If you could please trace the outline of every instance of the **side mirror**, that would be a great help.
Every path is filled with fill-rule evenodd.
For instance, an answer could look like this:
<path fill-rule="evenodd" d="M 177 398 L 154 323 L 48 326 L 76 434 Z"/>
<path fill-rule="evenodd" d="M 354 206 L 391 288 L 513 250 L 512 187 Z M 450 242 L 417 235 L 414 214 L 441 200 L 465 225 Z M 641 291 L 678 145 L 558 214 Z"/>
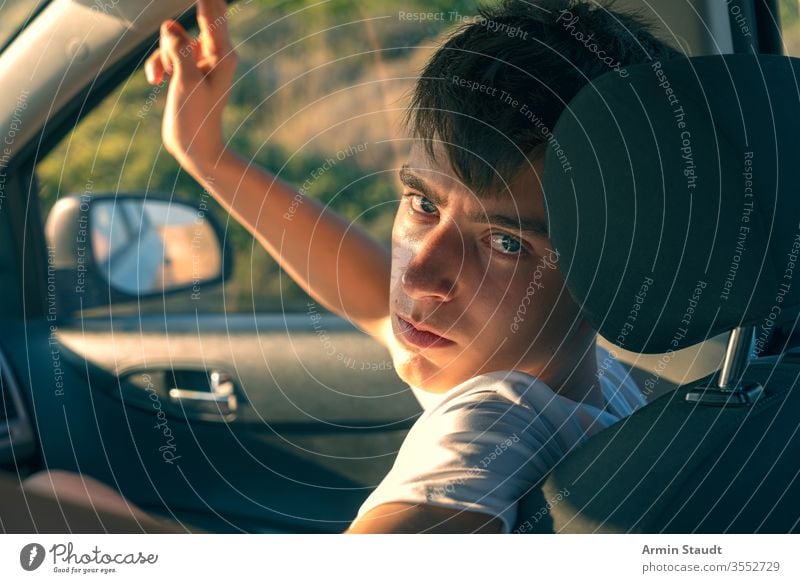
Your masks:
<path fill-rule="evenodd" d="M 221 228 L 207 210 L 205 203 L 193 204 L 158 196 L 98 194 L 93 196 L 71 195 L 59 200 L 48 215 L 46 226 L 46 236 L 48 248 L 48 291 L 55 293 L 60 313 L 70 313 L 76 310 L 187 292 L 193 298 L 199 298 L 202 288 L 223 283 L 232 273 L 232 255 L 228 246 L 224 245 Z"/>

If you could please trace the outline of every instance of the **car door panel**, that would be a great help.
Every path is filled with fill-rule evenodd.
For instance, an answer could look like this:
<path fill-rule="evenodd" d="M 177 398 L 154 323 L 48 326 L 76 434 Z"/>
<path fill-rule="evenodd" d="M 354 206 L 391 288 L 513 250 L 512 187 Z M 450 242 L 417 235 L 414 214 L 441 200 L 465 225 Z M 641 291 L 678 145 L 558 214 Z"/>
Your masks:
<path fill-rule="evenodd" d="M 199 317 L 201 334 L 177 317 L 154 324 L 152 320 L 132 318 L 97 319 L 57 326 L 55 336 L 47 325 L 29 326 L 32 347 L 40 346 L 40 354 L 30 356 L 33 391 L 29 396 L 39 426 L 48 427 L 40 442 L 45 466 L 79 470 L 111 484 L 142 507 L 170 515 L 200 518 L 203 526 L 223 529 L 341 531 L 350 523 L 362 501 L 388 470 L 407 431 L 420 412 L 419 404 L 390 368 L 380 366 L 388 361 L 386 351 L 365 335 L 331 317 L 326 320 L 326 349 L 316 331 L 298 324 L 299 318 L 234 318 L 230 320 Z M 168 370 L 171 362 L 200 371 L 211 364 L 232 373 L 241 399 L 235 419 L 198 420 L 164 405 L 169 395 L 131 397 L 143 391 L 119 376 L 133 370 Z M 370 370 L 356 370 L 336 360 L 336 353 L 325 355 L 334 342 L 339 352 Z M 56 352 L 61 379 L 52 375 Z"/>

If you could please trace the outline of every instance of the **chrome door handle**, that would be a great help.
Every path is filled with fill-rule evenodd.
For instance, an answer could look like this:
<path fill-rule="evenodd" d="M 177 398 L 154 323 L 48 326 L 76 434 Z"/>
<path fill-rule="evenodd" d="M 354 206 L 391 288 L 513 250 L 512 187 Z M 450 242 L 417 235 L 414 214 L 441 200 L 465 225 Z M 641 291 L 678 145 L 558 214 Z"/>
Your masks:
<path fill-rule="evenodd" d="M 188 390 L 179 388 L 171 388 L 168 393 L 171 401 L 183 407 L 189 408 L 194 412 L 217 414 L 225 416 L 233 415 L 238 407 L 238 400 L 234 390 L 234 383 L 229 374 L 215 370 L 209 374 L 209 391 Z"/>

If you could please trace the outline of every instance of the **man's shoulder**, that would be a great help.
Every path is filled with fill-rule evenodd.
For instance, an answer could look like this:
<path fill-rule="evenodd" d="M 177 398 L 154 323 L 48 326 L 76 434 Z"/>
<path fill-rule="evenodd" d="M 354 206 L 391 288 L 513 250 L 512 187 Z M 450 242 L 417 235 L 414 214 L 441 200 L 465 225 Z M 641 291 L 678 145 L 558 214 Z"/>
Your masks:
<path fill-rule="evenodd" d="M 433 409 L 441 412 L 478 404 L 490 405 L 495 404 L 503 404 L 529 408 L 535 403 L 542 400 L 549 401 L 557 396 L 548 385 L 536 377 L 517 370 L 503 370 L 481 374 L 461 383 L 449 391 Z"/>
<path fill-rule="evenodd" d="M 531 375 L 520 371 L 505 370 L 482 374 L 468 380 L 453 388 L 434 406 L 426 410 L 414 428 L 421 432 L 428 431 L 466 436 L 489 431 L 496 432 L 525 434 L 531 439 L 544 439 L 556 433 L 573 433 L 568 426 L 574 425 L 573 420 L 583 415 L 578 404 L 555 393 L 546 383 Z"/>
<path fill-rule="evenodd" d="M 609 399 L 609 411 L 571 400 L 557 393 L 535 376 L 517 370 L 505 370 L 478 375 L 453 388 L 435 405 L 425 411 L 414 428 L 420 433 L 445 431 L 465 436 L 487 431 L 498 431 L 518 434 L 539 443 L 556 442 L 566 451 L 588 436 L 619 421 L 627 410 L 627 403 L 633 408 L 632 397 L 622 394 L 634 390 L 640 395 L 638 388 L 624 387 Z M 604 395 L 609 396 L 614 390 L 604 390 Z"/>

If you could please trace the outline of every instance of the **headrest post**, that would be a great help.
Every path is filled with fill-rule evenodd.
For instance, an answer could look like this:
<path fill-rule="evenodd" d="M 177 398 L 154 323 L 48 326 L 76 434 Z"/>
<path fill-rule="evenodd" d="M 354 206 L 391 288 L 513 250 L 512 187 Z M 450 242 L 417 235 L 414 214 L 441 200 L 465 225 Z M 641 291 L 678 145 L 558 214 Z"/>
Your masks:
<path fill-rule="evenodd" d="M 740 326 L 731 330 L 723 362 L 716 383 L 708 386 L 695 388 L 687 392 L 685 396 L 686 401 L 703 405 L 739 407 L 752 405 L 763 393 L 763 387 L 756 383 L 745 386 L 742 382 L 743 373 L 749 361 L 753 346 L 754 326 Z"/>
<path fill-rule="evenodd" d="M 743 372 L 748 363 L 752 347 L 752 343 L 754 330 L 753 326 L 740 326 L 731 330 L 724 358 L 718 379 L 718 388 L 725 390 L 735 390 L 741 378 Z"/>

